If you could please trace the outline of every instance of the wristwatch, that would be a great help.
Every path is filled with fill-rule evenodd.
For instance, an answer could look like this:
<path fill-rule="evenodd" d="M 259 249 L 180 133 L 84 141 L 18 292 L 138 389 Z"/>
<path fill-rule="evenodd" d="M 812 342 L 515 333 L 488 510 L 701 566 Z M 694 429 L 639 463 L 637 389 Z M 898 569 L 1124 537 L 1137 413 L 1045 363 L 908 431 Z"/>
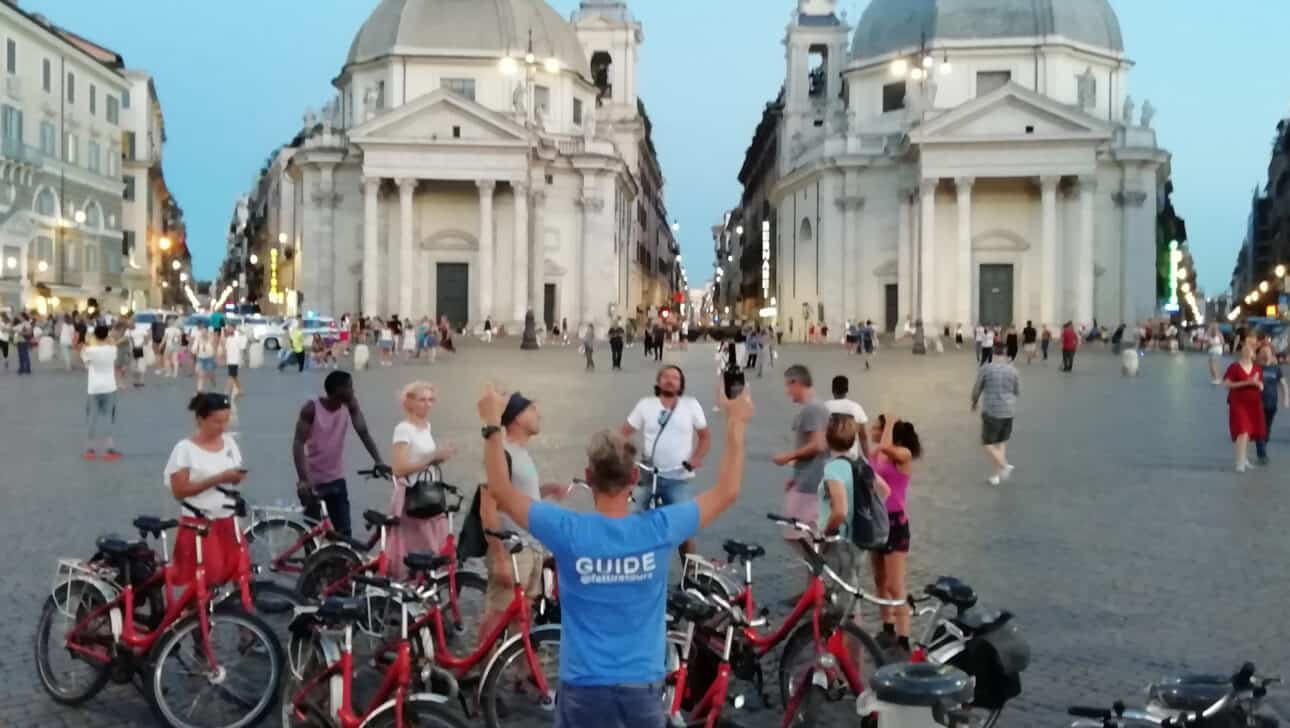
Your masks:
<path fill-rule="evenodd" d="M 503 430 L 500 426 L 494 425 L 486 425 L 481 430 L 481 434 L 483 439 L 487 440 L 495 434 L 499 433 Z"/>

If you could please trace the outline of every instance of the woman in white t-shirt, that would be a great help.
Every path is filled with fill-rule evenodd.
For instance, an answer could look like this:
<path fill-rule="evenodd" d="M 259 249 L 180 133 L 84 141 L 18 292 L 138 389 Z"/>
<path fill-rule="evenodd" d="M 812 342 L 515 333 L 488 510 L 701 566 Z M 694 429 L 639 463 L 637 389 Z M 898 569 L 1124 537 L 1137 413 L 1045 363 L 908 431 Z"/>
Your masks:
<path fill-rule="evenodd" d="M 213 386 L 215 377 L 216 359 L 220 343 L 213 332 L 203 324 L 197 331 L 193 344 L 193 350 L 197 361 L 196 368 L 196 390 L 199 394 L 205 390 L 208 378 Z"/>
<path fill-rule="evenodd" d="M 180 503 L 182 523 L 208 525 L 208 534 L 203 543 L 203 561 L 208 587 L 230 581 L 235 577 L 239 556 L 235 520 L 232 514 L 233 501 L 216 488 L 223 486 L 239 486 L 246 476 L 240 451 L 234 439 L 225 433 L 230 417 L 230 399 L 223 394 L 199 393 L 191 400 L 188 409 L 195 414 L 196 432 L 175 444 L 163 473 L 163 484 Z M 177 532 L 173 558 L 179 583 L 188 583 L 194 578 L 196 566 L 196 534 L 190 529 L 181 529 Z"/>
<path fill-rule="evenodd" d="M 399 400 L 405 414 L 404 420 L 395 427 L 393 438 L 392 466 L 394 484 L 389 510 L 390 514 L 400 518 L 400 524 L 388 533 L 387 550 L 391 574 L 398 579 L 406 575 L 403 559 L 407 553 L 426 552 L 438 553 L 442 549 L 449 532 L 446 515 L 430 519 L 420 519 L 407 516 L 404 511 L 406 488 L 413 486 L 422 474 L 433 482 L 441 480 L 439 467 L 456 453 L 454 445 L 437 446 L 432 434 L 428 416 L 436 398 L 435 388 L 430 383 L 418 381 L 404 387 Z"/>
<path fill-rule="evenodd" d="M 180 369 L 180 357 L 183 350 L 182 339 L 182 332 L 176 319 L 169 322 L 164 332 L 163 339 L 163 354 L 165 363 L 164 369 L 170 378 L 178 378 Z"/>
<path fill-rule="evenodd" d="M 1209 366 L 1212 383 L 1216 385 L 1221 384 L 1220 368 L 1225 349 L 1225 340 L 1217 324 L 1211 324 L 1207 335 L 1206 342 L 1209 359 Z"/>
<path fill-rule="evenodd" d="M 57 334 L 60 353 L 66 370 L 71 371 L 73 367 L 72 352 L 75 341 L 75 328 L 71 321 L 70 317 L 64 315 L 57 327 Z"/>
<path fill-rule="evenodd" d="M 226 385 L 228 394 L 233 397 L 241 397 L 243 392 L 240 383 L 240 366 L 243 359 L 243 355 L 248 346 L 247 336 L 232 324 L 227 324 L 222 339 L 228 378 Z"/>
<path fill-rule="evenodd" d="M 394 331 L 391 325 L 387 322 L 379 322 L 379 328 L 378 343 L 381 359 L 382 366 L 390 366 L 393 360 L 395 340 L 394 339 Z"/>

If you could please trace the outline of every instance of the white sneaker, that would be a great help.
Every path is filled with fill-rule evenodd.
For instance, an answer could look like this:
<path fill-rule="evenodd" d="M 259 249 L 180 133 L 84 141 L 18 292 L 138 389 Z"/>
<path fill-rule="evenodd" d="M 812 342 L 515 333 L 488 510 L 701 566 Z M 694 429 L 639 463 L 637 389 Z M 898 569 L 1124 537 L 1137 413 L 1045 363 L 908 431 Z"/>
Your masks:
<path fill-rule="evenodd" d="M 1247 468 L 1247 464 L 1243 464 L 1235 466 L 1235 471 L 1238 473 L 1245 473 Z"/>
<path fill-rule="evenodd" d="M 999 475 L 994 475 L 989 477 L 987 481 L 989 485 L 996 486 L 1001 485 L 1001 479 Z"/>
<path fill-rule="evenodd" d="M 1009 480 L 1015 471 L 1015 467 L 1009 464 L 1004 467 L 1000 474 L 1000 478 L 1005 481 Z"/>

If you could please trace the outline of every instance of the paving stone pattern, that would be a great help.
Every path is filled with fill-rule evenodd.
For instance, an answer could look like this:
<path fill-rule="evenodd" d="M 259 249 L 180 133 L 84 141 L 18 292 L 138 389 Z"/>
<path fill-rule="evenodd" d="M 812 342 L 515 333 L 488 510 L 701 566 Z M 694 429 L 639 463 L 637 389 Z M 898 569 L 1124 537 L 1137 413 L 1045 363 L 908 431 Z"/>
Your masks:
<path fill-rule="evenodd" d="M 873 416 L 882 411 L 916 423 L 926 450 L 913 482 L 909 507 L 913 527 L 912 586 L 940 574 L 954 574 L 976 587 L 983 604 L 1013 610 L 1033 648 L 1033 664 L 1024 677 L 1025 692 L 1006 712 L 1004 726 L 1062 725 L 1065 705 L 1139 698 L 1143 684 L 1160 674 L 1187 668 L 1226 671 L 1249 658 L 1273 672 L 1290 664 L 1290 622 L 1284 618 L 1290 543 L 1287 537 L 1290 439 L 1284 419 L 1273 436 L 1274 466 L 1238 476 L 1231 470 L 1224 395 L 1209 384 L 1202 357 L 1150 354 L 1137 380 L 1121 379 L 1114 357 L 1100 351 L 1082 353 L 1072 375 L 1058 374 L 1056 365 L 1022 367 L 1023 391 L 1013 448 L 1016 477 L 1003 487 L 988 487 L 977 418 L 967 408 L 974 368 L 967 353 L 914 358 L 907 350 L 883 350 L 870 373 L 837 348 L 786 348 L 777 364 L 809 364 L 822 398 L 834 373 L 851 375 L 854 395 Z M 82 709 L 57 707 L 40 689 L 33 666 L 32 633 L 59 556 L 87 556 L 100 533 L 127 530 L 134 514 L 175 512 L 160 474 L 171 446 L 191 428 L 184 407 L 193 382 L 150 380 L 146 388 L 121 394 L 117 418 L 123 461 L 85 463 L 79 458 L 85 431 L 84 376 L 39 368 L 34 378 L 0 375 L 0 489 L 6 547 L 0 551 L 0 621 L 13 638 L 0 656 L 0 726 L 152 726 L 146 702 L 132 687 L 110 687 Z M 395 391 L 413 378 L 429 379 L 440 387 L 432 419 L 436 439 L 458 443 L 462 452 L 445 468 L 449 479 L 466 485 L 479 479 L 481 449 L 473 403 L 485 375 L 538 399 L 545 428 L 533 448 L 545 480 L 580 474 L 589 433 L 621 423 L 637 397 L 649 393 L 654 366 L 635 348 L 626 352 L 626 373 L 609 373 L 607 352 L 597 352 L 600 369 L 589 375 L 574 348 L 521 352 L 512 340 L 472 345 L 432 366 L 404 365 L 358 374 L 358 392 L 378 443 L 386 447 L 399 416 Z M 763 514 L 779 509 L 786 472 L 770 463 L 771 454 L 788 446 L 791 411 L 776 371 L 750 380 L 759 411 L 749 433 L 749 459 L 741 501 L 698 542 L 706 553 L 718 552 L 723 537 L 760 541 L 771 553 L 758 567 L 760 600 L 770 604 L 798 591 L 805 580 Z M 257 503 L 294 499 L 290 444 L 295 414 L 303 400 L 321 391 L 321 372 L 277 374 L 268 369 L 249 372 L 237 427 L 250 475 L 246 490 Z M 717 377 L 709 344 L 666 356 L 687 366 L 690 391 L 710 406 Z M 390 487 L 351 479 L 353 509 L 386 506 Z M 741 725 L 777 726 L 778 718 L 765 711 L 739 714 Z M 351 471 L 370 464 L 355 437 L 346 451 Z M 711 482 L 718 459 L 714 453 L 700 473 L 698 483 Z M 714 443 L 722 443 L 723 425 L 714 421 Z"/>

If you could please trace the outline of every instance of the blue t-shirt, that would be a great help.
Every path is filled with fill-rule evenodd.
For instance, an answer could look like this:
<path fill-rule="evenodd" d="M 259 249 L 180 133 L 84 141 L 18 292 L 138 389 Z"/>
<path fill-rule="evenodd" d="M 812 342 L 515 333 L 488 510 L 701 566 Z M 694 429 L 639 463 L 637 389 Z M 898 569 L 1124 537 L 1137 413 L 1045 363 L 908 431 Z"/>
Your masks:
<path fill-rule="evenodd" d="M 1283 373 L 1280 365 L 1270 365 L 1262 367 L 1264 386 L 1262 392 L 1263 405 L 1265 409 L 1276 409 L 1278 404 L 1279 390 L 1279 384 L 1283 376 Z"/>
<path fill-rule="evenodd" d="M 844 457 L 835 457 L 825 465 L 823 475 L 817 489 L 819 500 L 819 513 L 817 527 L 821 532 L 825 529 L 832 515 L 833 509 L 832 499 L 827 486 L 827 481 L 837 481 L 842 483 L 847 501 L 847 511 L 842 524 L 838 530 L 839 534 L 845 537 L 850 537 L 851 514 L 855 504 L 853 475 L 851 463 Z"/>
<path fill-rule="evenodd" d="M 562 637 L 560 675 L 562 683 L 583 687 L 660 682 L 665 674 L 666 597 L 670 559 L 676 547 L 699 531 L 700 521 L 698 505 L 692 501 L 615 519 L 596 514 L 580 514 L 555 505 L 535 502 L 529 511 L 529 530 L 555 557 L 558 569 L 563 632 Z"/>

